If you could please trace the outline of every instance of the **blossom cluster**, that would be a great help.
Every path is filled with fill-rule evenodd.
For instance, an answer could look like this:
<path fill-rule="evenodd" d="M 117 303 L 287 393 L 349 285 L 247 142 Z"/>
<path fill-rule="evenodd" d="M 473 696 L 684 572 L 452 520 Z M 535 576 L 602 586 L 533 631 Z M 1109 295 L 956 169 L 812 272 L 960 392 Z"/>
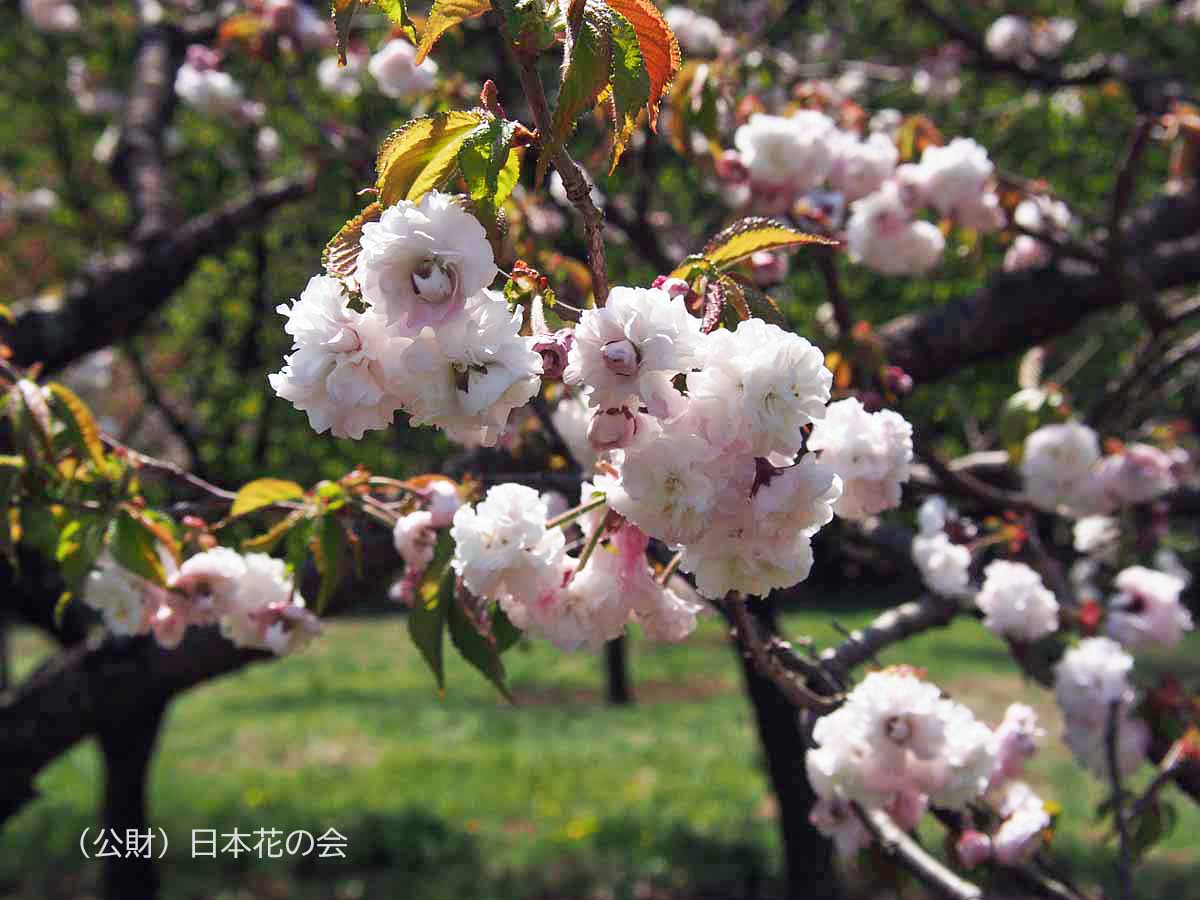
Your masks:
<path fill-rule="evenodd" d="M 168 576 L 164 588 L 129 571 L 105 555 L 94 571 L 88 575 L 84 593 L 84 602 L 101 613 L 106 627 L 114 634 L 126 636 L 150 634 L 166 649 L 178 646 L 189 626 L 219 625 L 223 635 L 237 646 L 270 651 L 280 656 L 300 649 L 320 633 L 320 623 L 296 591 L 283 561 L 256 552 L 244 556 L 222 546 L 193 555 L 180 565 L 168 554 L 160 550 L 160 561 Z"/>
<path fill-rule="evenodd" d="M 1110 719 L 1114 714 L 1117 731 L 1116 760 L 1120 772 L 1127 775 L 1135 771 L 1144 760 L 1150 737 L 1146 724 L 1135 715 L 1136 694 L 1128 679 L 1135 661 L 1117 643 L 1108 637 L 1091 637 L 1066 652 L 1055 668 L 1055 696 L 1064 718 L 1064 740 L 1081 764 L 1102 777 L 1109 771 L 1107 740 Z"/>
<path fill-rule="evenodd" d="M 1026 57 L 1051 58 L 1059 56 L 1072 41 L 1077 30 L 1077 23 L 1070 18 L 1060 17 L 1031 21 L 1021 16 L 1009 14 L 1000 17 L 991 23 L 985 35 L 985 43 L 989 52 L 998 59 L 1008 61 L 1018 61 Z"/>
<path fill-rule="evenodd" d="M 1075 420 L 1038 428 L 1025 439 L 1020 469 L 1029 500 L 1047 511 L 1077 517 L 1109 513 L 1123 506 L 1150 502 L 1176 487 L 1175 469 L 1180 459 L 1149 444 L 1133 443 L 1108 456 L 1102 456 L 1099 438 L 1093 429 Z"/>
<path fill-rule="evenodd" d="M 585 311 L 575 332 L 563 378 L 578 389 L 591 413 L 587 433 L 593 449 L 606 453 L 612 472 L 596 477 L 609 505 L 646 534 L 682 551 L 681 568 L 693 574 L 703 595 L 718 598 L 731 591 L 760 594 L 804 580 L 812 563 L 811 536 L 834 517 L 863 518 L 896 505 L 912 454 L 911 426 L 893 412 L 868 413 L 853 397 L 828 406 L 832 378 L 820 350 L 804 339 L 756 318 L 743 321 L 736 328 L 704 333 L 683 302 L 687 287 L 665 279 L 657 289 L 615 288 L 604 308 Z"/>
<path fill-rule="evenodd" d="M 903 828 L 912 828 L 929 805 L 961 809 L 987 792 L 999 765 L 1001 743 L 995 732 L 963 705 L 943 697 L 938 688 L 905 668 L 871 672 L 848 696 L 843 706 L 817 721 L 812 736 L 817 746 L 806 753 L 808 778 L 819 798 L 812 816 L 815 826 L 834 837 L 842 853 L 852 852 L 864 844 L 849 804 L 887 811 Z"/>
<path fill-rule="evenodd" d="M 265 112 L 263 105 L 246 99 L 242 86 L 227 72 L 220 69 L 221 57 L 218 52 L 200 44 L 193 44 L 187 48 L 185 60 L 176 73 L 175 92 L 183 102 L 203 115 L 215 118 L 228 118 L 243 124 L 256 122 L 262 119 Z"/>
<path fill-rule="evenodd" d="M 900 153 L 882 118 L 866 136 L 839 128 L 830 117 L 819 111 L 804 109 L 787 116 L 755 114 L 735 132 L 736 151 L 723 157 L 721 172 L 747 180 L 756 206 L 769 212 L 787 212 L 803 194 L 814 198 L 817 187 L 827 186 L 836 192 L 836 203 L 813 201 L 810 205 L 837 209 L 848 202 L 851 213 L 846 228 L 849 257 L 883 274 L 908 275 L 926 272 L 940 261 L 945 243 L 942 232 L 932 223 L 916 217 L 923 207 L 931 207 L 937 214 L 967 228 L 986 233 L 1000 229 L 1006 221 L 992 186 L 994 168 L 985 148 L 968 138 L 956 138 L 945 146 L 928 146 L 917 163 L 899 165 Z"/>
<path fill-rule="evenodd" d="M 293 306 L 279 306 L 295 345 L 282 370 L 269 378 L 274 391 L 307 413 L 314 430 L 359 439 L 366 431 L 387 428 L 399 408 L 407 411 L 415 424 L 436 424 L 461 443 L 493 445 L 505 427 L 512 410 L 527 403 L 541 388 L 542 359 L 531 337 L 521 335 L 521 311 L 510 311 L 503 297 L 487 288 L 497 273 L 490 245 L 478 220 L 460 208 L 452 195 L 430 192 L 418 204 L 402 201 L 384 211 L 378 221 L 364 225 L 356 278 L 365 309 L 352 308 L 344 283 L 329 276 L 314 276 Z"/>
<path fill-rule="evenodd" d="M 947 530 L 948 523 L 957 522 L 957 514 L 941 496 L 934 496 L 925 501 L 918 512 L 919 531 L 913 540 L 911 552 L 913 560 L 927 588 L 934 593 L 946 597 L 962 597 L 969 594 L 971 551 L 967 545 L 953 541 Z"/>
<path fill-rule="evenodd" d="M 510 483 L 493 486 L 480 504 L 460 507 L 454 515 L 451 535 L 456 543 L 452 564 L 464 587 L 477 597 L 497 602 L 515 627 L 548 639 L 561 649 L 596 648 L 621 635 L 630 622 L 637 621 L 653 640 L 680 641 L 694 630 L 701 607 L 657 581 L 645 555 L 649 539 L 638 527 L 626 522 L 608 524 L 602 511 L 583 519 L 585 533 L 598 539 L 606 528 L 607 541 L 596 544 L 590 555 L 568 556 L 564 533 L 561 527 L 548 527 L 548 499 L 527 486 Z M 583 483 L 582 501 L 593 500 L 594 486 Z"/>

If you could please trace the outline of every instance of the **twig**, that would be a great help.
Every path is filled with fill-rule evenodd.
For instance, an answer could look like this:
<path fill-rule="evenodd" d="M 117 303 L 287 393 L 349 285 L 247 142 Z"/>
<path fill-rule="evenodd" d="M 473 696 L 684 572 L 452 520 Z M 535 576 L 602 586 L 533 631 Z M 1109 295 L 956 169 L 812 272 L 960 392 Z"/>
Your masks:
<path fill-rule="evenodd" d="M 917 454 L 942 483 L 959 493 L 973 498 L 998 511 L 1005 509 L 1028 511 L 1034 508 L 1025 497 L 993 487 L 967 472 L 952 468 L 931 445 L 919 437 L 914 437 L 914 446 Z"/>
<path fill-rule="evenodd" d="M 827 298 L 832 307 L 835 321 L 838 327 L 840 336 L 845 339 L 850 335 L 854 323 L 852 313 L 844 293 L 841 289 L 834 253 L 837 248 L 818 246 L 814 248 L 816 262 L 825 284 Z"/>
<path fill-rule="evenodd" d="M 1113 813 L 1119 840 L 1118 876 L 1121 900 L 1133 900 L 1132 871 L 1132 847 L 1119 762 L 1119 722 L 1121 714 L 1121 702 L 1118 698 L 1110 703 L 1105 734 L 1105 745 L 1112 795 Z"/>
<path fill-rule="evenodd" d="M 983 892 L 978 886 L 963 879 L 925 851 L 882 810 L 865 810 L 857 804 L 852 804 L 852 809 L 880 846 L 884 853 L 893 858 L 907 869 L 920 881 L 937 894 L 949 900 L 982 900 Z"/>
<path fill-rule="evenodd" d="M 572 157 L 564 145 L 556 154 L 552 161 L 562 180 L 568 199 L 582 216 L 588 245 L 588 261 L 592 276 L 596 306 L 603 306 L 609 291 L 605 246 L 603 236 L 604 217 L 590 198 L 591 184 L 583 169 Z M 529 104 L 544 147 L 546 139 L 552 132 L 552 120 L 543 85 L 535 67 L 535 57 L 513 51 L 511 36 L 501 21 L 506 47 L 517 66 L 523 91 Z"/>

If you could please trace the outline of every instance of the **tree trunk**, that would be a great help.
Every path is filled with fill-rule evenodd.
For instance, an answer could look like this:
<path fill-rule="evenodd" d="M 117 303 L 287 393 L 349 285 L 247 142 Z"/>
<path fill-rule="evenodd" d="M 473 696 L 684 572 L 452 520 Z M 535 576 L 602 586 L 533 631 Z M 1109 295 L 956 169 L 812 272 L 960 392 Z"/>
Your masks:
<path fill-rule="evenodd" d="M 753 709 L 771 786 L 776 799 L 785 858 L 786 900 L 836 900 L 843 895 L 835 866 L 832 845 L 807 820 L 816 796 L 807 779 L 804 760 L 807 743 L 798 712 L 772 682 L 760 676 L 751 661 L 739 652 L 733 644 L 742 668 L 747 690 Z M 775 628 L 775 609 L 768 599 L 752 601 L 752 613 L 771 629 Z"/>
<path fill-rule="evenodd" d="M 103 874 L 103 897 L 107 900 L 154 900 L 158 895 L 159 881 L 156 858 L 162 850 L 161 833 L 155 833 L 151 839 L 149 855 L 131 855 L 132 846 L 125 846 L 127 832 L 135 831 L 145 835 L 150 828 L 147 813 L 147 785 L 149 768 L 166 708 L 165 702 L 142 709 L 137 717 L 101 731 L 98 736 L 106 771 L 102 826 L 124 851 L 121 856 L 105 857 Z"/>
<path fill-rule="evenodd" d="M 629 680 L 627 654 L 627 636 L 621 636 L 605 644 L 605 658 L 607 674 L 607 698 L 609 703 L 615 705 L 630 705 L 634 700 Z"/>

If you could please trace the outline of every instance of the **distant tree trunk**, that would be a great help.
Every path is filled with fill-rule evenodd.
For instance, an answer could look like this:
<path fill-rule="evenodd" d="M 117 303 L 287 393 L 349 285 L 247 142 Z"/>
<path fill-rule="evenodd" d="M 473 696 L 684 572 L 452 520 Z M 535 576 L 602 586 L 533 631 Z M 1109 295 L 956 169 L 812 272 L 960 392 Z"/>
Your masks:
<path fill-rule="evenodd" d="M 770 783 L 776 799 L 785 855 L 786 900 L 836 900 L 843 895 L 834 862 L 832 844 L 811 825 L 808 818 L 816 797 L 807 778 L 804 761 L 807 744 L 798 712 L 772 682 L 759 675 L 750 660 L 742 655 L 734 644 L 745 679 L 746 689 L 754 710 L 757 728 L 765 759 Z M 752 612 L 767 626 L 775 628 L 775 609 L 769 600 L 752 601 Z"/>
<path fill-rule="evenodd" d="M 147 787 L 149 768 L 166 708 L 166 703 L 157 703 L 140 710 L 138 716 L 101 731 L 98 737 L 105 763 L 105 789 L 102 814 L 103 827 L 123 842 L 129 830 L 145 834 L 150 827 L 147 814 Z M 160 832 L 151 839 L 151 857 L 131 856 L 127 847 L 123 856 L 105 857 L 103 876 L 103 897 L 107 900 L 154 900 L 158 897 L 159 881 L 156 859 L 162 849 Z"/>
<path fill-rule="evenodd" d="M 621 636 L 607 643 L 605 647 L 605 655 L 607 674 L 607 699 L 610 704 L 625 705 L 633 703 L 634 699 L 629 681 L 627 653 L 627 637 Z"/>

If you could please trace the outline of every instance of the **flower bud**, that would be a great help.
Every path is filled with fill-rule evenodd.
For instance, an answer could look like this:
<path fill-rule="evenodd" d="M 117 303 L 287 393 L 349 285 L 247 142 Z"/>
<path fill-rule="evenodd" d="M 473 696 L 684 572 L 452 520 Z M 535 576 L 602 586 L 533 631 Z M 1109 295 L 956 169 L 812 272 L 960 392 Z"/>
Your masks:
<path fill-rule="evenodd" d="M 587 435 L 588 441 L 595 450 L 602 451 L 620 449 L 628 446 L 637 434 L 638 424 L 636 415 L 624 407 L 597 411 L 588 426 Z"/>
<path fill-rule="evenodd" d="M 992 855 L 991 839 L 986 834 L 973 830 L 968 830 L 963 832 L 957 841 L 956 848 L 961 863 L 968 868 L 972 868 L 986 862 Z"/>
<path fill-rule="evenodd" d="M 620 376 L 633 376 L 637 373 L 639 361 L 636 349 L 630 341 L 626 339 L 618 341 L 611 341 L 604 345 L 601 352 L 606 368 L 613 373 Z"/>
<path fill-rule="evenodd" d="M 749 171 L 743 162 L 739 153 L 734 150 L 726 150 L 716 162 L 716 173 L 719 179 L 736 183 L 743 183 L 749 181 Z"/>
<path fill-rule="evenodd" d="M 185 56 L 187 64 L 194 69 L 201 71 L 214 70 L 218 68 L 221 60 L 220 53 L 202 44 L 193 44 L 187 47 Z"/>
<path fill-rule="evenodd" d="M 788 258 L 782 255 L 768 251 L 757 251 L 750 258 L 755 283 L 760 287 L 769 287 L 782 282 L 787 275 L 789 267 Z"/>
<path fill-rule="evenodd" d="M 546 334 L 539 336 L 532 348 L 542 356 L 543 364 L 542 379 L 560 379 L 567 364 L 569 351 L 574 341 L 574 331 L 570 329 L 561 329 L 551 334 Z"/>

